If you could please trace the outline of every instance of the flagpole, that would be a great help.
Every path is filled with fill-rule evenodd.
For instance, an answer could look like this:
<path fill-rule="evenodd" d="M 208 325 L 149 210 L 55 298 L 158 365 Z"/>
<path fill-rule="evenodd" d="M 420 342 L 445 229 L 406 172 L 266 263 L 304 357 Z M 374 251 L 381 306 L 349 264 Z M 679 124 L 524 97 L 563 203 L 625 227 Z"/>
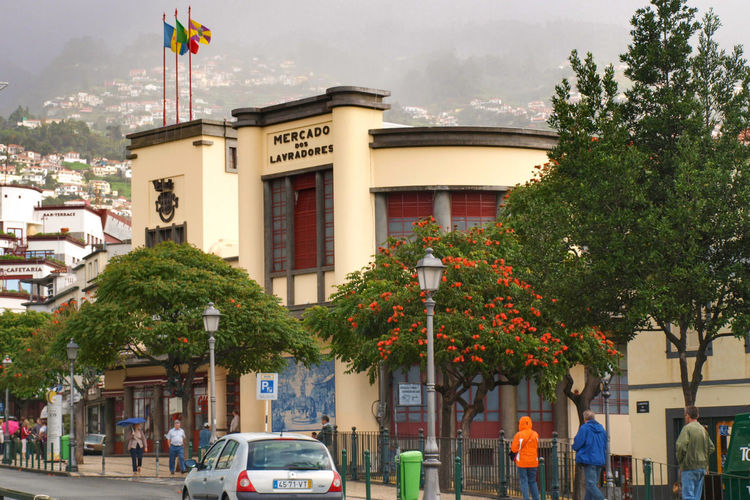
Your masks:
<path fill-rule="evenodd" d="M 179 71 L 179 62 L 178 58 L 179 54 L 179 49 L 175 51 L 176 77 L 176 123 L 180 124 L 179 123 L 179 79 L 178 75 Z M 175 44 L 175 48 L 177 48 L 176 42 L 178 34 L 177 31 L 178 27 L 177 23 L 178 23 L 177 17 L 178 13 L 177 9 L 175 9 L 175 32 L 174 36 Z"/>
<path fill-rule="evenodd" d="M 189 15 L 188 28 L 187 39 L 189 58 L 189 118 L 191 122 L 193 120 L 192 97 L 192 51 L 190 46 L 191 14 L 191 6 L 188 7 Z"/>
<path fill-rule="evenodd" d="M 163 126 L 166 126 L 166 48 L 162 42 L 163 48 Z M 166 15 L 167 14 L 163 13 L 163 23 L 162 30 L 165 30 L 164 24 L 166 23 Z"/>

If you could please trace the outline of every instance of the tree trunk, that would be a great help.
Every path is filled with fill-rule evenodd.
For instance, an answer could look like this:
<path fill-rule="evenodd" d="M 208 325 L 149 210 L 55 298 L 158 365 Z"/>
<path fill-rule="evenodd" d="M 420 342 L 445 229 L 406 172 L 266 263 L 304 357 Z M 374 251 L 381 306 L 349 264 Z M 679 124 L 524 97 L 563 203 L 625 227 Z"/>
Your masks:
<path fill-rule="evenodd" d="M 87 398 L 83 397 L 83 393 L 80 401 L 74 405 L 75 421 L 75 434 L 76 446 L 75 450 L 76 456 L 76 460 L 78 464 L 83 464 L 84 460 L 83 445 L 86 433 L 85 430 L 85 414 Z"/>
<path fill-rule="evenodd" d="M 583 414 L 585 410 L 590 409 L 590 402 L 600 393 L 600 387 L 601 379 L 595 375 L 586 366 L 585 371 L 585 384 L 583 389 L 580 393 L 572 390 L 574 381 L 570 373 L 566 374 L 562 386 L 563 393 L 575 404 L 579 420 L 579 426 L 584 424 Z M 585 476 L 582 468 L 577 465 L 575 469 L 574 490 L 574 500 L 584 500 L 585 496 Z"/>
<path fill-rule="evenodd" d="M 440 454 L 439 483 L 441 491 L 446 491 L 450 489 L 452 485 L 451 477 L 452 461 L 451 438 L 453 435 L 453 413 L 454 401 L 447 398 L 443 397 L 441 406 L 440 427 L 440 431 L 438 435 L 438 442 L 440 450 Z"/>

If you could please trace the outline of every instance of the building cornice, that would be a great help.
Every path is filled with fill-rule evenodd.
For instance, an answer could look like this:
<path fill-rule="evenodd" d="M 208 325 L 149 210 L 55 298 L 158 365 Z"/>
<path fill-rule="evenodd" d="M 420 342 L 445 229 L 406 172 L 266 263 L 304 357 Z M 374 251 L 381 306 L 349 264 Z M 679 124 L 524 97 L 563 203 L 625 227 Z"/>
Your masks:
<path fill-rule="evenodd" d="M 336 107 L 349 106 L 380 110 L 386 110 L 390 108 L 389 104 L 383 102 L 384 98 L 390 96 L 390 91 L 354 86 L 340 86 L 327 89 L 325 94 L 261 108 L 256 107 L 238 108 L 231 111 L 236 120 L 233 124 L 235 128 L 248 127 L 260 127 L 328 114 Z"/>
<path fill-rule="evenodd" d="M 151 146 L 204 136 L 208 136 L 226 138 L 236 138 L 236 131 L 232 128 L 232 123 L 225 121 L 208 120 L 200 119 L 191 121 L 148 130 L 134 133 L 125 137 L 131 141 L 127 148 L 130 151 Z"/>
<path fill-rule="evenodd" d="M 480 147 L 503 147 L 551 150 L 558 143 L 558 136 L 555 132 L 530 129 L 494 127 L 403 127 L 397 128 L 371 129 L 369 132 L 372 137 L 370 148 L 375 149 L 414 147 L 453 147 L 457 146 Z"/>

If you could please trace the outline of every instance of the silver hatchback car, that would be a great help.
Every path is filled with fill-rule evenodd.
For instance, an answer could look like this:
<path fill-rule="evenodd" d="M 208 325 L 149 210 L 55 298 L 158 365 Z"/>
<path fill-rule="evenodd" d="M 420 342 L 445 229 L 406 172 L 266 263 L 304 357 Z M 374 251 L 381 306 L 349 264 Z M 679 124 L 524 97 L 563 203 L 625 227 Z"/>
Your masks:
<path fill-rule="evenodd" d="M 319 441 L 305 435 L 278 433 L 236 433 L 222 437 L 209 449 L 201 461 L 187 460 L 186 464 L 190 469 L 183 486 L 182 500 L 202 499 L 233 500 L 270 499 L 282 500 L 295 499 L 310 499 L 341 500 L 343 496 L 341 478 L 325 445 Z"/>

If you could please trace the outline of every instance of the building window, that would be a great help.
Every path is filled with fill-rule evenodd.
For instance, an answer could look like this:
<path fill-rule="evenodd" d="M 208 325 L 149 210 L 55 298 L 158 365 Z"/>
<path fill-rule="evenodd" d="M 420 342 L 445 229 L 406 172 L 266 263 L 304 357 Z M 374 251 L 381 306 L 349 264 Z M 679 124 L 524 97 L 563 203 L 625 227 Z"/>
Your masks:
<path fill-rule="evenodd" d="M 388 237 L 407 238 L 413 236 L 413 224 L 420 219 L 433 215 L 433 192 L 403 192 L 401 193 L 389 193 L 387 201 L 388 229 Z"/>
<path fill-rule="evenodd" d="M 497 215 L 497 194 L 493 192 L 478 192 L 467 191 L 463 192 L 451 192 L 451 222 L 453 227 L 458 230 L 465 231 L 475 226 L 483 225 L 496 219 Z"/>
<path fill-rule="evenodd" d="M 610 414 L 616 414 L 627 415 L 629 411 L 628 375 L 627 374 L 627 359 L 624 355 L 619 361 L 618 365 L 621 372 L 620 374 L 613 374 L 610 383 L 610 397 L 608 401 L 609 411 Z M 591 402 L 590 407 L 593 412 L 604 414 L 604 399 L 601 393 Z M 626 353 L 626 346 L 617 346 L 620 352 Z"/>
<path fill-rule="evenodd" d="M 21 228 L 9 228 L 11 227 L 7 228 L 5 232 L 11 234 L 15 235 L 17 238 L 22 239 L 23 237 L 23 232 Z"/>
<path fill-rule="evenodd" d="M 316 249 L 317 243 L 316 220 L 316 196 L 315 173 L 295 176 L 292 181 L 294 197 L 294 264 L 295 269 L 303 269 L 316 267 Z"/>
<path fill-rule="evenodd" d="M 186 240 L 186 223 L 162 228 L 158 227 L 153 229 L 146 229 L 145 245 L 150 248 L 155 246 L 164 241 L 172 241 L 178 244 L 184 243 Z"/>
<path fill-rule="evenodd" d="M 237 139 L 226 139 L 225 162 L 225 171 L 231 173 L 238 173 L 237 152 Z"/>
<path fill-rule="evenodd" d="M 517 410 L 519 418 L 522 416 L 530 416 L 540 437 L 551 437 L 554 427 L 552 405 L 543 399 L 538 393 L 537 385 L 534 380 L 523 379 L 517 388 Z"/>
<path fill-rule="evenodd" d="M 287 251 L 287 217 L 286 210 L 287 204 L 286 189 L 284 179 L 272 182 L 271 188 L 272 236 L 272 261 L 273 271 L 282 271 L 286 269 Z"/>
<path fill-rule="evenodd" d="M 426 413 L 426 394 L 424 385 L 422 385 L 420 365 L 412 365 L 408 371 L 398 370 L 394 371 L 392 375 L 393 379 L 393 403 L 395 410 L 395 422 L 393 432 L 397 431 L 399 435 L 417 435 L 419 428 L 426 429 L 427 414 Z M 399 406 L 399 385 L 400 383 L 421 384 L 422 402 L 422 406 Z"/>
<path fill-rule="evenodd" d="M 332 170 L 308 173 L 286 178 L 270 181 L 271 238 L 272 272 L 280 272 L 288 269 L 288 244 L 290 225 L 294 243 L 293 254 L 293 269 L 308 269 L 323 266 L 332 266 L 334 262 L 333 191 L 333 178 Z M 319 250 L 319 235 L 323 247 Z M 318 260 L 319 251 L 321 259 L 320 264 Z"/>

